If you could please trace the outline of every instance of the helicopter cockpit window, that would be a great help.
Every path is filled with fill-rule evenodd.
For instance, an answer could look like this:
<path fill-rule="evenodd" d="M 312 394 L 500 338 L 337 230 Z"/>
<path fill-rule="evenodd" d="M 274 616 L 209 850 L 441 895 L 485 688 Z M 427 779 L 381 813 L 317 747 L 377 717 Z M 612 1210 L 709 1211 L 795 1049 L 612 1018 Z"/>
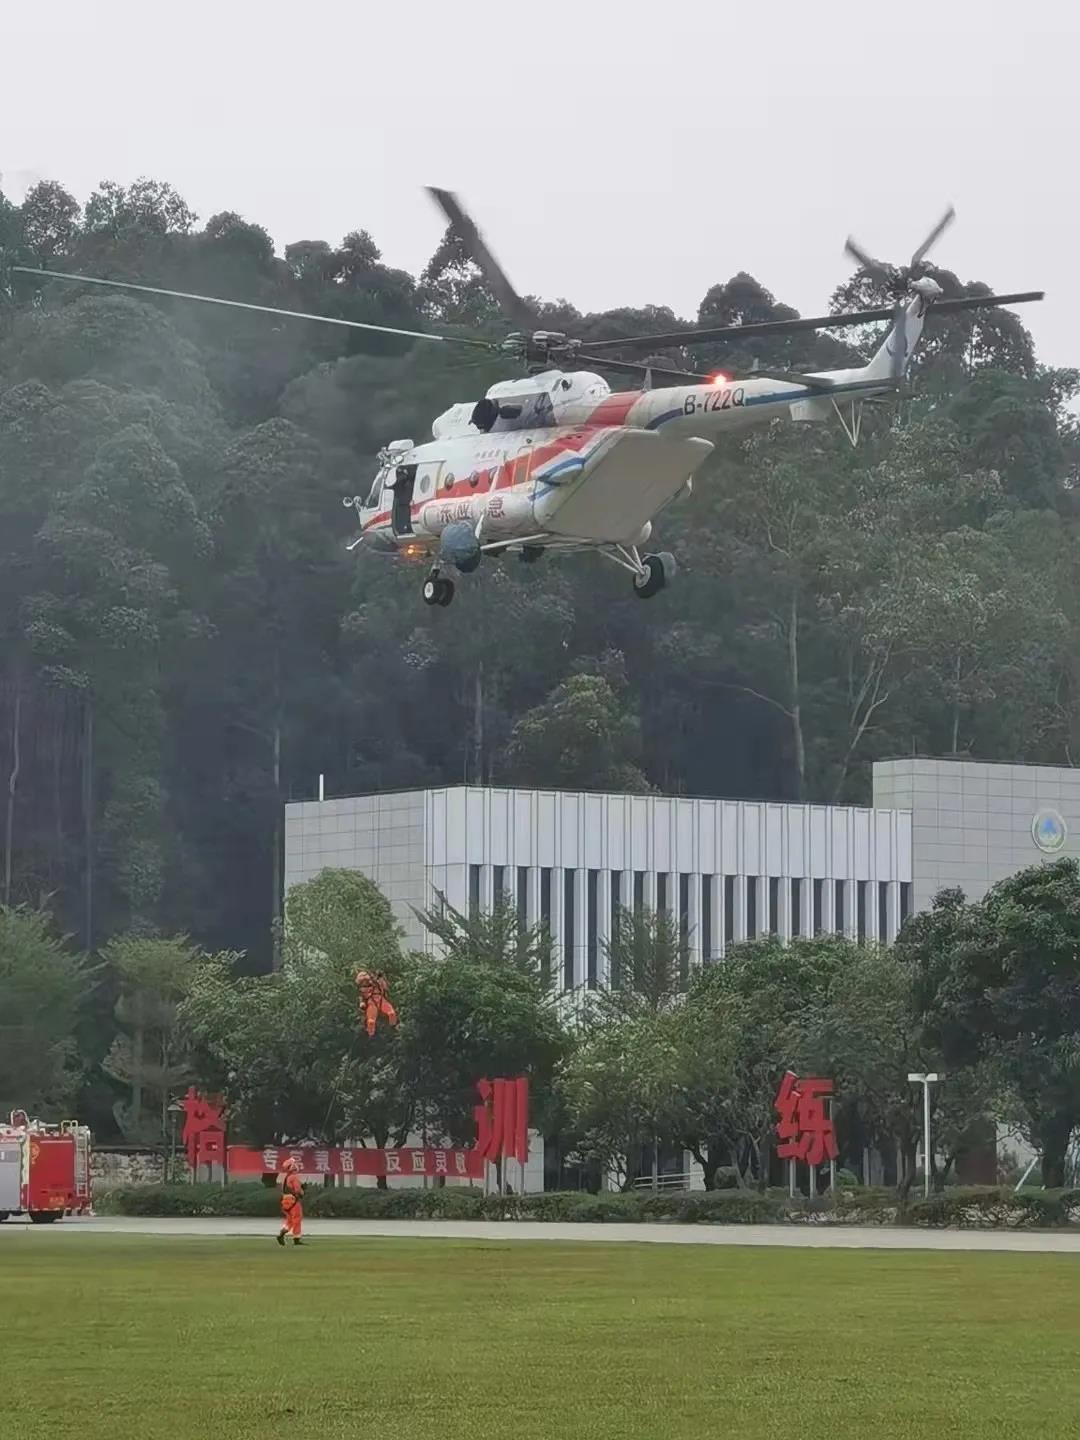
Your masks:
<path fill-rule="evenodd" d="M 380 499 L 384 481 L 388 474 L 388 467 L 383 467 L 378 472 L 374 480 L 366 501 L 366 508 L 374 508 L 378 506 Z"/>

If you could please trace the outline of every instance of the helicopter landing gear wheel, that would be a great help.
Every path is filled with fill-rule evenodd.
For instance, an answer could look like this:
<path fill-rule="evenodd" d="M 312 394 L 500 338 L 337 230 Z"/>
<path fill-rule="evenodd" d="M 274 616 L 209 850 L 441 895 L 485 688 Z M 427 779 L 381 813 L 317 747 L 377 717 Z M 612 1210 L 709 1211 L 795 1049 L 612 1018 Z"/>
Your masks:
<path fill-rule="evenodd" d="M 675 564 L 674 557 L 668 553 L 657 554 L 642 556 L 642 570 L 633 577 L 634 593 L 641 599 L 651 598 L 661 591 L 675 574 Z"/>
<path fill-rule="evenodd" d="M 438 605 L 445 608 L 452 602 L 454 594 L 454 586 L 451 580 L 432 574 L 424 583 L 422 590 L 422 596 L 424 603 L 430 606 Z"/>

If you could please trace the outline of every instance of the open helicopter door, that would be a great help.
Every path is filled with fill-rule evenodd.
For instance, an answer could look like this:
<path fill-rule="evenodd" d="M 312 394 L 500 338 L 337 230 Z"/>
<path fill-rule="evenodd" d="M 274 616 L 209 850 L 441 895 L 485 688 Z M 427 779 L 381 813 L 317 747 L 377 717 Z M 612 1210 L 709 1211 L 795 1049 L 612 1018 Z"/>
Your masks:
<path fill-rule="evenodd" d="M 393 502 L 391 512 L 391 529 L 395 537 L 412 535 L 413 531 L 411 514 L 417 470 L 417 464 L 397 466 L 392 481 Z"/>

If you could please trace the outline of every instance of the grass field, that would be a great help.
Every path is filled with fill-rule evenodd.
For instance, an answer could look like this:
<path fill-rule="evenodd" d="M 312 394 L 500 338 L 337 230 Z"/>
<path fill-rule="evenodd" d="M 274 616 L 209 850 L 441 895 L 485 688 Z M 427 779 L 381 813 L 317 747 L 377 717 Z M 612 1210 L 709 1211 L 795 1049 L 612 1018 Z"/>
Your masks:
<path fill-rule="evenodd" d="M 192 1440 L 280 1440 L 286 1435 L 522 1440 L 702 1440 L 702 1436 L 903 1439 L 1077 1436 L 1080 1422 L 1080 1259 L 1069 1256 L 797 1251 L 618 1245 L 326 1240 L 283 1253 L 269 1241 L 9 1235 L 0 1246 L 4 1334 L 0 1357 L 0 1415 L 12 1440 Z"/>

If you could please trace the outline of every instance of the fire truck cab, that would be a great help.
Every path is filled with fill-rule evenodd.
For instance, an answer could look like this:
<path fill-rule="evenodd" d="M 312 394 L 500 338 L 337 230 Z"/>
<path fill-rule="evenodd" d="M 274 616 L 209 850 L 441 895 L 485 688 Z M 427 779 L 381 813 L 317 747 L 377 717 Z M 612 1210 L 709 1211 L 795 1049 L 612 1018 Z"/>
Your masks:
<path fill-rule="evenodd" d="M 8 1124 L 0 1124 L 0 1222 L 15 1214 L 27 1214 L 33 1223 L 51 1223 L 66 1214 L 88 1213 L 92 1204 L 90 1169 L 90 1131 L 73 1120 L 51 1125 L 30 1119 L 22 1112 L 14 1112 Z"/>

